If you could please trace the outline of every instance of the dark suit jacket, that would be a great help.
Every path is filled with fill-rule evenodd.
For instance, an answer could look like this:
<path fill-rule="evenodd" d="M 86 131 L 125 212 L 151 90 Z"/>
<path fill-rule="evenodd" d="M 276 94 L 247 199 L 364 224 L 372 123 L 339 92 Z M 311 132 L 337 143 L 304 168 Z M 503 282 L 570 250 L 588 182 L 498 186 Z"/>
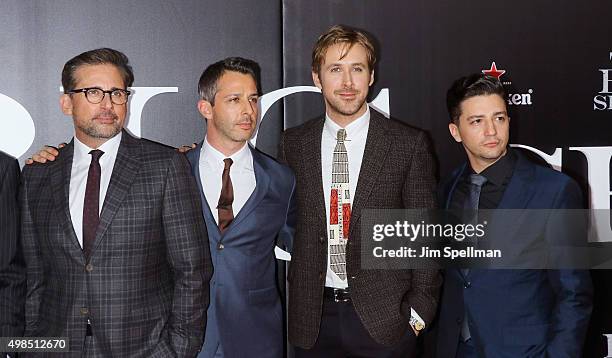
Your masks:
<path fill-rule="evenodd" d="M 283 316 L 277 280 L 274 248 L 278 237 L 285 247 L 290 248 L 293 239 L 296 207 L 293 199 L 295 188 L 295 179 L 291 169 L 249 146 L 252 154 L 256 183 L 254 191 L 227 229 L 221 234 L 211 212 L 217 208 L 210 208 L 202 190 L 200 192 L 204 218 L 208 227 L 210 248 L 213 262 L 214 274 L 210 284 L 210 302 L 204 348 L 198 357 L 214 357 L 219 342 L 226 357 L 284 357 Z M 186 153 L 200 189 L 202 188 L 199 166 L 201 143 L 197 148 Z"/>
<path fill-rule="evenodd" d="M 435 208 L 435 194 L 434 161 L 431 148 L 425 133 L 395 120 L 385 118 L 372 109 L 365 150 L 352 209 L 347 250 L 347 275 L 353 304 L 363 324 L 373 338 L 382 345 L 391 346 L 399 342 L 411 329 L 409 325 L 410 307 L 414 308 L 427 323 L 431 322 L 436 311 L 441 278 L 439 271 L 401 270 L 363 270 L 360 265 L 361 253 L 361 238 L 360 221 L 361 211 L 366 208 Z M 325 117 L 320 117 L 297 127 L 286 130 L 282 138 L 280 155 L 295 172 L 297 183 L 298 221 L 291 262 L 288 274 L 289 288 L 289 339 L 292 344 L 304 348 L 311 348 L 318 338 L 322 309 L 323 295 L 327 266 L 327 230 L 324 194 L 322 185 L 321 152 L 321 140 Z"/>
<path fill-rule="evenodd" d="M 24 326 L 24 306 L 23 301 L 25 297 L 25 270 L 19 243 L 19 221 L 18 198 L 19 178 L 20 172 L 18 162 L 14 159 L 0 152 L 0 337 L 22 336 Z"/>
<path fill-rule="evenodd" d="M 437 357 L 444 358 L 455 357 L 465 306 L 469 319 L 471 337 L 482 357 L 560 357 L 580 357 L 592 306 L 592 286 L 589 272 L 582 270 L 496 270 L 472 269 L 466 278 L 458 269 L 449 269 L 446 274 L 440 310 L 437 349 Z M 518 151 L 516 167 L 499 205 L 498 209 L 569 209 L 580 208 L 582 204 L 581 192 L 577 184 L 566 175 L 530 162 Z M 441 201 L 448 209 L 456 183 L 468 165 L 464 165 L 453 173 L 447 182 L 441 186 Z M 527 225 L 521 221 L 509 223 L 511 227 L 503 238 L 509 242 L 519 244 L 525 241 L 517 230 Z"/>
<path fill-rule="evenodd" d="M 104 203 L 90 259 L 86 261 L 72 226 L 69 208 L 69 184 L 74 147 L 72 142 L 61 150 L 56 161 L 24 167 L 21 193 L 22 215 L 22 240 L 27 267 L 26 336 L 69 337 L 72 357 L 81 357 L 88 318 L 91 323 L 95 348 L 94 356 L 115 357 L 193 357 L 201 347 L 208 301 L 208 284 L 212 271 L 207 236 L 196 185 L 185 157 L 174 150 L 146 140 L 134 138 L 124 131 Z"/>

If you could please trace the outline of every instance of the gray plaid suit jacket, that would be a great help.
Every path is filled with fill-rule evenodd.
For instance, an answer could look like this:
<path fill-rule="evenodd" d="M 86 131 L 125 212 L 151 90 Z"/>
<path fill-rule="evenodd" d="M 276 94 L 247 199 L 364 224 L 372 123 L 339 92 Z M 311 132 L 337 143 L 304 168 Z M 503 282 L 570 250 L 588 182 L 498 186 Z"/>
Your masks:
<path fill-rule="evenodd" d="M 19 244 L 19 226 L 18 193 L 20 172 L 18 162 L 0 151 L 0 337 L 19 336 L 23 335 L 23 300 L 25 296 L 25 270 Z"/>
<path fill-rule="evenodd" d="M 194 357 L 202 346 L 208 301 L 208 284 L 212 271 L 206 228 L 202 216 L 198 189 L 185 156 L 174 150 L 146 140 L 134 138 L 124 131 L 100 217 L 100 221 L 89 262 L 85 258 L 73 229 L 68 205 L 70 177 L 74 147 L 72 142 L 61 150 L 56 161 L 24 167 L 21 193 L 22 217 L 22 240 L 27 269 L 26 336 L 44 336 L 69 337 L 71 354 L 63 356 L 81 357 L 88 318 L 93 329 L 94 357 Z"/>
<path fill-rule="evenodd" d="M 435 208 L 435 190 L 434 161 L 431 148 L 425 133 L 392 119 L 387 119 L 372 109 L 370 122 L 362 164 L 353 203 L 347 251 L 347 272 L 352 302 L 364 326 L 376 341 L 387 346 L 394 346 L 411 329 L 408 322 L 411 306 L 428 323 L 432 322 L 436 309 L 442 280 L 439 271 L 405 270 L 386 271 L 376 270 L 363 270 L 360 265 L 361 245 L 360 214 L 364 208 Z M 325 117 L 320 117 L 297 127 L 286 130 L 281 141 L 280 157 L 294 170 L 297 181 L 296 189 L 298 208 L 298 218 L 291 263 L 288 274 L 289 288 L 289 340 L 293 345 L 307 349 L 314 345 L 318 336 L 322 311 L 323 294 L 327 265 L 327 229 L 323 189 L 321 162 L 321 140 Z"/>

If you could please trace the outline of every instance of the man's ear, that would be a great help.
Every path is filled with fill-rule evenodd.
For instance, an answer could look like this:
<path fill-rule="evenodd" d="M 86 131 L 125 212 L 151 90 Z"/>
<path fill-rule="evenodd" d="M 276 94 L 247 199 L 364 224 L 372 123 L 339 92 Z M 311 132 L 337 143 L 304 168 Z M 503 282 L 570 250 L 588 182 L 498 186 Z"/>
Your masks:
<path fill-rule="evenodd" d="M 369 82 L 369 86 L 371 86 L 373 84 L 375 76 L 374 78 L 374 70 L 372 70 L 370 75 L 371 75 L 370 81 Z"/>
<path fill-rule="evenodd" d="M 213 107 L 211 103 L 203 99 L 200 99 L 197 103 L 197 107 L 202 116 L 207 119 L 207 120 L 212 118 L 212 107 Z"/>
<path fill-rule="evenodd" d="M 314 72 L 311 72 L 313 82 L 317 88 L 322 89 L 322 87 L 320 79 L 318 73 Z"/>
<path fill-rule="evenodd" d="M 60 105 L 62 112 L 66 115 L 71 116 L 73 113 L 73 108 L 72 99 L 70 95 L 68 94 L 62 94 L 60 97 Z"/>
<path fill-rule="evenodd" d="M 449 123 L 448 127 L 451 135 L 454 139 L 455 141 L 459 143 L 463 141 L 462 140 L 459 130 L 458 126 L 454 123 Z"/>

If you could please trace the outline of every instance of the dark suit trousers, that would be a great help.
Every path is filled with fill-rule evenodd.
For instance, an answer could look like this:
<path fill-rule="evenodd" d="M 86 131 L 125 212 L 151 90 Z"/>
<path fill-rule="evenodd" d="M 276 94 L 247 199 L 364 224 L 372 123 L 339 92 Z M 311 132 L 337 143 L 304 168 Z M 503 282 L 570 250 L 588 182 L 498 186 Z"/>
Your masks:
<path fill-rule="evenodd" d="M 320 357 L 331 358 L 359 357 L 366 358 L 405 358 L 414 356 L 414 346 L 413 331 L 406 332 L 406 337 L 401 340 L 399 344 L 393 347 L 386 347 L 374 341 L 363 325 L 353 306 L 352 302 L 336 302 L 331 298 L 325 297 L 323 301 L 323 309 L 320 330 L 317 340 L 311 349 L 303 349 L 295 346 L 295 358 L 316 358 Z"/>

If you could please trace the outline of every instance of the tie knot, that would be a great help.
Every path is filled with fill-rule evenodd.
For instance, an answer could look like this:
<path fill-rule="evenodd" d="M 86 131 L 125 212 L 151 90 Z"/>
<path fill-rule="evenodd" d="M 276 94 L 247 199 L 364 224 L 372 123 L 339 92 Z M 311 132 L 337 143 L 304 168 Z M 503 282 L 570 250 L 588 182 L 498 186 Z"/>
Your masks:
<path fill-rule="evenodd" d="M 346 134 L 346 130 L 344 129 L 339 129 L 337 132 L 337 136 L 336 138 L 338 143 L 343 143 L 345 140 L 347 135 Z"/>
<path fill-rule="evenodd" d="M 224 170 L 229 170 L 232 164 L 233 164 L 233 160 L 231 158 L 227 158 L 223 160 L 224 162 Z"/>
<path fill-rule="evenodd" d="M 92 161 L 94 162 L 98 162 L 100 158 L 104 153 L 103 151 L 96 149 L 97 150 L 92 150 L 88 153 L 92 156 Z"/>
<path fill-rule="evenodd" d="M 479 187 L 482 187 L 487 181 L 486 177 L 482 176 L 484 175 L 476 174 L 470 174 L 469 176 L 469 180 L 470 184 L 475 185 Z"/>

